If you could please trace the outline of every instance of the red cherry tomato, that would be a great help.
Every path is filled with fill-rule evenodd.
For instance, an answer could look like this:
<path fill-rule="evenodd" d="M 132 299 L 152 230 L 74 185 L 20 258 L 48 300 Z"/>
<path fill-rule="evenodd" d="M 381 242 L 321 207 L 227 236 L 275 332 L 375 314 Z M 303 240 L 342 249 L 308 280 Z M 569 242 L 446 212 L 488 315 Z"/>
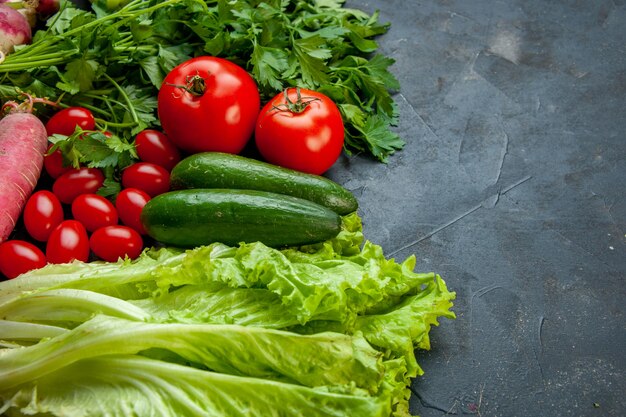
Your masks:
<path fill-rule="evenodd" d="M 82 194 L 76 197 L 72 202 L 71 209 L 74 219 L 80 221 L 85 227 L 87 231 L 92 232 L 99 228 L 107 226 L 116 225 L 118 221 L 118 214 L 114 205 L 107 199 L 99 195 L 90 193 L 91 194 Z"/>
<path fill-rule="evenodd" d="M 108 226 L 97 229 L 90 237 L 90 248 L 97 257 L 105 261 L 114 262 L 120 258 L 124 259 L 126 257 L 134 259 L 140 255 L 143 248 L 143 241 L 141 235 L 136 231 L 130 227 L 118 225 Z"/>
<path fill-rule="evenodd" d="M 119 193 L 116 199 L 115 203 L 120 220 L 126 225 L 132 228 L 142 235 L 146 235 L 146 231 L 144 228 L 140 218 L 141 212 L 143 208 L 151 198 L 147 193 L 139 189 L 133 188 L 126 188 Z"/>
<path fill-rule="evenodd" d="M 200 56 L 189 60 L 176 67 L 166 76 L 158 95 L 158 114 L 164 132 L 177 147 L 188 152 L 216 151 L 232 153 L 239 153 L 251 137 L 260 106 L 260 96 L 255 81 L 244 69 L 225 59 L 208 56 Z"/>
<path fill-rule="evenodd" d="M 0 244 L 0 273 L 11 279 L 16 277 L 21 274 L 31 270 L 40 268 L 46 265 L 46 260 L 42 251 L 36 246 L 28 242 L 20 240 L 9 240 Z"/>
<path fill-rule="evenodd" d="M 94 193 L 104 184 L 104 176 L 100 170 L 95 168 L 81 168 L 77 169 L 72 169 L 57 178 L 53 184 L 52 190 L 62 203 L 71 204 L 76 197 L 82 194 Z"/>
<path fill-rule="evenodd" d="M 59 134 L 68 136 L 74 133 L 77 126 L 81 127 L 84 130 L 95 130 L 95 120 L 93 115 L 90 110 L 82 107 L 68 107 L 54 114 L 48 121 L 46 125 L 47 134 L 50 136 L 54 134 Z"/>
<path fill-rule="evenodd" d="M 122 184 L 124 188 L 138 188 L 144 191 L 152 197 L 169 191 L 170 183 L 170 173 L 164 168 L 155 164 L 144 162 L 138 162 L 123 170 L 122 175 Z"/>
<path fill-rule="evenodd" d="M 89 256 L 89 238 L 85 228 L 78 220 L 65 220 L 53 230 L 47 242 L 46 249 L 46 255 L 48 262 L 56 264 L 71 262 L 75 260 L 86 262 Z"/>
<path fill-rule="evenodd" d="M 53 152 L 48 154 L 47 152 L 44 158 L 44 168 L 51 178 L 55 179 L 57 178 L 66 172 L 70 171 L 73 167 L 64 165 L 62 156 L 61 151 L 58 149 Z M 52 148 L 53 144 L 49 144 L 48 151 Z"/>
<path fill-rule="evenodd" d="M 163 133 L 155 130 L 148 129 L 137 134 L 135 141 L 137 154 L 142 161 L 156 164 L 163 167 L 169 171 L 180 161 L 180 155 L 179 151 Z"/>
<path fill-rule="evenodd" d="M 331 99 L 316 91 L 301 89 L 290 88 L 287 92 L 287 97 L 282 93 L 277 95 L 264 106 L 259 115 L 255 132 L 255 142 L 260 153 L 268 162 L 288 168 L 308 173 L 320 175 L 330 168 L 337 160 L 342 150 L 344 143 L 344 127 L 340 111 Z"/>
<path fill-rule="evenodd" d="M 25 206 L 23 213 L 23 218 L 25 229 L 32 238 L 39 241 L 46 241 L 52 232 L 64 219 L 64 214 L 62 205 L 56 195 L 49 191 L 45 190 L 41 190 L 34 193 L 30 196 Z"/>

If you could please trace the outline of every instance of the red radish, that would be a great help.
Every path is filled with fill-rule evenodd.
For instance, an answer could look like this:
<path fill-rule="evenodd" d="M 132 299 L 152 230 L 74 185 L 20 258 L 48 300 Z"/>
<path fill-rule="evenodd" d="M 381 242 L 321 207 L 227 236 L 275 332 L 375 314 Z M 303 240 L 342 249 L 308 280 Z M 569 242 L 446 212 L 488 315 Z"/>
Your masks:
<path fill-rule="evenodd" d="M 18 112 L 7 115 L 0 120 L 0 172 L 0 243 L 6 240 L 13 230 L 27 200 L 33 191 L 41 174 L 44 156 L 48 144 L 45 126 L 37 117 L 29 113 Z"/>
<path fill-rule="evenodd" d="M 36 8 L 38 8 L 40 2 L 37 0 L 0 0 L 0 4 L 4 3 L 16 10 L 25 17 L 31 28 L 34 28 L 37 22 L 37 13 Z"/>
<path fill-rule="evenodd" d="M 13 51 L 14 46 L 30 43 L 32 39 L 31 27 L 26 17 L 16 10 L 11 7 L 4 4 L 0 4 L 0 63 L 4 60 L 5 55 Z"/>

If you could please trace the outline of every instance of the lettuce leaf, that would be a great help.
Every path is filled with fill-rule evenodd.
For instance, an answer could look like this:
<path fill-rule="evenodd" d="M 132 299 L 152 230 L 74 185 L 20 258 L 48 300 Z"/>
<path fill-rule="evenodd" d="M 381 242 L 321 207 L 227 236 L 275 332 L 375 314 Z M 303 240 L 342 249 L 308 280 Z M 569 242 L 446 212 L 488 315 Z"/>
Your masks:
<path fill-rule="evenodd" d="M 335 386 L 354 385 L 376 393 L 383 373 L 379 360 L 381 355 L 361 337 L 328 332 L 311 335 L 301 335 L 291 332 L 236 325 L 206 325 L 149 323 L 121 319 L 98 315 L 72 330 L 29 347 L 0 351 L 0 379 L 5 387 L 12 387 L 29 381 L 82 359 L 98 356 L 105 352 L 109 354 L 136 354 L 149 349 L 162 349 L 177 355 L 194 366 L 228 374 L 287 381 L 312 387 L 330 385 Z"/>
<path fill-rule="evenodd" d="M 20 387 L 2 391 L 7 398 L 4 407 L 0 406 L 0 413 L 7 412 L 8 416 L 38 415 L 71 416 L 81 417 L 90 416 L 124 417 L 135 416 L 151 416 L 172 417 L 209 415 L 219 417 L 229 417 L 243 415 L 251 417 L 263 417 L 285 415 L 318 417 L 335 416 L 390 416 L 390 393 L 376 397 L 356 393 L 338 393 L 327 389 L 313 388 L 266 379 L 236 376 L 208 371 L 140 356 L 108 355 L 79 361 L 37 379 Z"/>
<path fill-rule="evenodd" d="M 277 250 L 257 242 L 231 247 L 218 243 L 189 250 L 158 248 L 147 250 L 135 261 L 80 263 L 48 266 L 0 284 L 0 375 L 0 408 L 10 415 L 35 414 L 82 416 L 80 409 L 99 410 L 89 415 L 127 415 L 137 407 L 137 415 L 153 415 L 153 406 L 162 402 L 171 404 L 155 415 L 194 415 L 193 407 L 203 407 L 215 415 L 277 415 L 279 408 L 289 415 L 409 415 L 408 406 L 410 379 L 423 373 L 417 362 L 415 349 L 430 349 L 429 333 L 440 317 L 455 318 L 451 309 L 455 294 L 448 290 L 442 278 L 433 273 L 415 273 L 416 258 L 412 256 L 401 262 L 386 258 L 381 247 L 364 240 L 360 218 L 355 214 L 344 217 L 342 230 L 336 238 L 314 245 Z M 173 383 L 183 368 L 209 383 L 188 384 L 185 378 L 171 394 L 163 388 Z M 242 397 L 248 388 L 232 393 L 210 385 L 224 377 L 224 388 L 237 381 L 256 393 Z M 129 373 L 123 378 L 108 373 L 106 363 L 110 358 L 112 370 L 121 362 L 128 362 Z M 271 413 L 260 398 L 277 389 L 282 390 Z M 71 380 L 73 375 L 80 375 L 73 392 L 53 383 L 54 378 Z M 83 365 L 100 369 L 93 377 L 81 375 Z M 320 403 L 333 409 L 324 414 Z M 114 393 L 119 401 L 107 398 Z"/>

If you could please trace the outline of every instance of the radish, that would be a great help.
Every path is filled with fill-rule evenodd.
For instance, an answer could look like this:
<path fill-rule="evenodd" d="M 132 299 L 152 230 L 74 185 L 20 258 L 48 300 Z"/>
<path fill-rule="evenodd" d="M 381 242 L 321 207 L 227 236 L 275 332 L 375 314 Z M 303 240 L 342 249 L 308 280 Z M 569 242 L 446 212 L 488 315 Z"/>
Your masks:
<path fill-rule="evenodd" d="M 16 10 L 25 17 L 29 24 L 32 29 L 37 22 L 36 9 L 39 4 L 39 0 L 0 0 L 0 4 L 5 4 L 10 7 Z"/>
<path fill-rule="evenodd" d="M 13 230 L 28 198 L 34 190 L 41 173 L 44 155 L 47 148 L 47 134 L 44 124 L 35 116 L 27 112 L 12 112 L 0 120 L 0 243 L 6 240 Z"/>
<path fill-rule="evenodd" d="M 30 25 L 25 16 L 10 6 L 4 4 L 0 4 L 0 61 L 1 63 L 5 55 L 13 51 L 14 46 L 29 43 L 32 39 L 32 33 Z"/>

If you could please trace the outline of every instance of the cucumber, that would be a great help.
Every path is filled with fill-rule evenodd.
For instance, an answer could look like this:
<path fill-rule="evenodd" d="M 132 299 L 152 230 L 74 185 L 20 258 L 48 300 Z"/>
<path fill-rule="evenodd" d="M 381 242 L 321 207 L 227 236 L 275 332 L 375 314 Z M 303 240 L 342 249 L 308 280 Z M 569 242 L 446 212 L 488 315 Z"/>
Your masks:
<path fill-rule="evenodd" d="M 167 192 L 152 198 L 144 207 L 141 214 L 141 220 L 149 236 L 162 243 L 182 247 L 194 247 L 219 242 L 232 246 L 245 242 L 261 242 L 272 247 L 294 246 L 314 243 L 330 239 L 339 233 L 341 225 L 341 217 L 332 210 L 307 200 L 279 194 L 255 190 L 194 189 Z"/>
<path fill-rule="evenodd" d="M 172 189 L 210 188 L 231 189 L 248 189 L 265 191 L 292 196 L 309 200 L 326 207 L 341 215 L 348 214 L 357 210 L 358 202 L 352 193 L 338 184 L 322 176 L 312 175 L 281 167 L 264 162 L 236 155 L 213 152 L 193 154 L 179 162 L 171 172 L 170 185 Z"/>

